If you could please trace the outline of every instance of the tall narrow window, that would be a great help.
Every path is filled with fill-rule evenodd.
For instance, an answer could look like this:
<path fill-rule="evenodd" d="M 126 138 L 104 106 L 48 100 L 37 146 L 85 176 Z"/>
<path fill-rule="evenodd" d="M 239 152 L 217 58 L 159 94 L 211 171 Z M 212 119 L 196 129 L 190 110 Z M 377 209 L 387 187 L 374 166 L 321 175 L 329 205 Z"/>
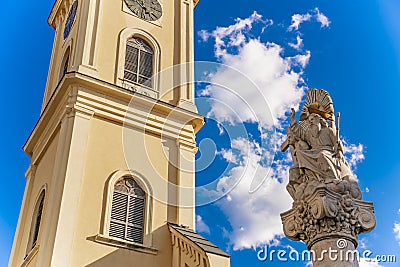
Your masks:
<path fill-rule="evenodd" d="M 63 59 L 61 63 L 60 71 L 59 76 L 59 80 L 61 80 L 68 71 L 69 66 L 70 54 L 70 49 L 68 49 L 64 55 Z"/>
<path fill-rule="evenodd" d="M 66 74 L 68 70 L 69 60 L 69 54 L 68 54 L 66 59 L 65 60 L 63 67 L 62 75 L 65 75 Z"/>
<path fill-rule="evenodd" d="M 44 202 L 45 196 L 45 191 L 43 190 L 40 195 L 35 207 L 32 220 L 31 229 L 28 243 L 27 252 L 31 250 L 35 247 L 38 240 L 38 238 L 43 209 Z"/>
<path fill-rule="evenodd" d="M 126 46 L 126 51 L 124 71 L 124 79 L 128 81 L 144 85 L 148 87 L 152 88 L 152 80 L 151 78 L 153 74 L 153 51 L 151 47 L 143 40 L 139 38 L 134 37 L 127 40 Z"/>
<path fill-rule="evenodd" d="M 135 180 L 129 177 L 124 177 L 117 182 L 114 186 L 110 224 L 109 236 L 118 238 L 137 243 L 143 243 L 145 215 L 145 208 L 146 196 L 145 192 L 138 184 Z"/>

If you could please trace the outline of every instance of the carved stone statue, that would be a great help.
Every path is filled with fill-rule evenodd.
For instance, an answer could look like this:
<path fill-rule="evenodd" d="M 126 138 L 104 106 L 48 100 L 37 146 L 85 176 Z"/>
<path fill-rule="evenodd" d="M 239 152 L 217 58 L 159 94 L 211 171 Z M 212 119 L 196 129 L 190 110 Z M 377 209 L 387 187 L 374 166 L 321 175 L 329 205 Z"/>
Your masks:
<path fill-rule="evenodd" d="M 304 241 L 313 252 L 328 250 L 328 246 L 338 247 L 336 241 L 349 240 L 350 244 L 347 250 L 356 249 L 358 233 L 371 231 L 375 226 L 375 217 L 372 203 L 362 201 L 362 195 L 356 179 L 352 173 L 348 163 L 343 156 L 343 147 L 339 137 L 339 112 L 335 123 L 333 104 L 330 95 L 325 90 L 309 89 L 306 99 L 301 111 L 299 123 L 295 118 L 297 112 L 293 109 L 290 117 L 291 123 L 286 132 L 288 139 L 280 146 L 283 152 L 289 148 L 294 162 L 289 172 L 289 183 L 286 188 L 294 201 L 292 209 L 281 214 L 285 234 L 288 238 Z M 328 259 L 324 259 L 320 261 L 314 260 L 314 266 L 359 266 L 356 260 L 345 260 L 339 265 L 337 261 L 333 262 Z"/>

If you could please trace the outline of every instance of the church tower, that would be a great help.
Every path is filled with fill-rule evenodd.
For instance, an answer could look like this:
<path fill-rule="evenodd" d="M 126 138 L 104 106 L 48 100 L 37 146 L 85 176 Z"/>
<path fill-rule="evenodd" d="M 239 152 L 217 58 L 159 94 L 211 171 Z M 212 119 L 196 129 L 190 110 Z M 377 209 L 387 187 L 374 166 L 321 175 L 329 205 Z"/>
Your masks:
<path fill-rule="evenodd" d="M 44 93 L 41 116 L 24 146 L 24 151 L 32 158 L 26 174 L 26 186 L 10 259 L 9 266 L 65 267 L 70 266 L 105 266 L 220 267 L 229 266 L 229 255 L 195 232 L 195 169 L 194 162 L 196 150 L 195 134 L 205 122 L 194 105 L 193 65 L 194 57 L 193 15 L 197 0 L 56 0 L 47 22 L 56 30 L 46 88 Z"/>

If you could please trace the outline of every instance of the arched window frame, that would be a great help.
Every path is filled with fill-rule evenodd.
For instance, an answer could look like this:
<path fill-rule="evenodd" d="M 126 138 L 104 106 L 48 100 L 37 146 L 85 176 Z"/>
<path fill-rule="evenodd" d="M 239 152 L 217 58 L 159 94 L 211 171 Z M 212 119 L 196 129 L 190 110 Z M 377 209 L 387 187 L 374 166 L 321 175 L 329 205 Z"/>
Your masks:
<path fill-rule="evenodd" d="M 116 79 L 116 84 L 129 90 L 143 94 L 151 97 L 157 99 L 159 98 L 159 80 L 158 75 L 155 75 L 159 72 L 160 60 L 160 48 L 158 44 L 152 36 L 148 33 L 140 29 L 132 28 L 127 28 L 120 32 L 118 48 L 117 66 Z M 150 46 L 153 51 L 153 71 L 152 88 L 146 87 L 136 83 L 132 83 L 124 79 L 125 63 L 127 42 L 131 37 L 138 38 L 143 40 Z"/>
<path fill-rule="evenodd" d="M 27 255 L 36 248 L 38 247 L 38 244 L 40 239 L 41 229 L 43 225 L 43 220 L 45 211 L 46 201 L 46 191 L 47 193 L 46 187 L 48 186 L 44 185 L 40 190 L 35 200 L 32 214 L 31 219 L 31 223 L 30 228 L 27 245 L 26 254 Z M 41 213 L 39 216 L 39 212 Z M 40 218 L 37 217 L 40 216 Z"/>
<path fill-rule="evenodd" d="M 62 49 L 60 55 L 58 70 L 59 80 L 58 78 L 59 81 L 64 77 L 65 73 L 64 71 L 66 66 L 67 73 L 68 72 L 71 66 L 72 58 L 72 44 L 73 40 L 72 38 L 62 44 Z M 66 62 L 66 59 L 68 59 L 68 62 Z M 67 63 L 67 67 L 66 65 L 65 63 Z"/>
<path fill-rule="evenodd" d="M 70 50 L 68 49 L 64 55 L 60 65 L 59 74 L 59 80 L 61 80 L 68 71 L 70 63 Z"/>
<path fill-rule="evenodd" d="M 50 68 L 51 75 L 48 75 L 47 85 L 46 86 L 45 97 L 43 103 L 43 109 L 48 102 L 54 90 L 63 77 L 64 75 L 62 71 L 64 66 L 65 58 L 67 51 L 69 54 L 69 69 L 71 68 L 72 64 L 73 53 L 72 46 L 74 39 L 71 37 L 66 40 L 66 41 L 62 43 L 61 47 L 54 47 L 53 50 L 52 58 L 50 62 L 51 65 Z M 59 36 L 55 38 L 63 38 Z"/>
<path fill-rule="evenodd" d="M 143 246 L 152 247 L 151 225 L 152 221 L 152 197 L 151 199 L 152 192 L 151 188 L 147 180 L 140 174 L 134 171 L 117 171 L 110 177 L 108 181 L 106 186 L 105 201 L 105 207 L 104 212 L 103 223 L 101 229 L 101 235 L 110 239 L 114 239 L 121 242 L 143 245 Z M 141 187 L 145 193 L 145 201 L 144 228 L 143 242 L 142 244 L 129 241 L 110 236 L 111 213 L 112 209 L 113 197 L 115 184 L 123 178 L 130 178 L 134 180 Z"/>

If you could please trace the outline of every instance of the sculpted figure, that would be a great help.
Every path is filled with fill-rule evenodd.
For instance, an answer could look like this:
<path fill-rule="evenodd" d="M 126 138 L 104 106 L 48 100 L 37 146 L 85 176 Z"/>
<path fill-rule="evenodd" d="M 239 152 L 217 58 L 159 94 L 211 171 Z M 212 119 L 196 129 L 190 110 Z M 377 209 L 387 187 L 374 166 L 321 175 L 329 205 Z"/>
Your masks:
<path fill-rule="evenodd" d="M 300 170 L 304 169 L 308 169 L 312 171 L 318 180 L 334 179 L 341 180 L 343 177 L 351 174 L 343 157 L 343 149 L 340 141 L 336 136 L 332 128 L 328 127 L 327 121 L 318 114 L 314 113 L 310 114 L 307 119 L 310 126 L 306 129 L 300 128 L 295 118 L 295 112 L 292 108 L 290 131 L 298 141 L 297 140 L 298 146 L 295 145 L 294 166 L 298 166 Z M 305 147 L 305 142 L 309 146 Z"/>
<path fill-rule="evenodd" d="M 316 186 L 325 186 L 334 191 L 340 193 L 350 193 L 353 198 L 361 199 L 361 192 L 358 186 L 357 181 L 350 170 L 349 165 L 343 156 L 343 147 L 338 135 L 338 131 L 334 125 L 333 106 L 332 101 L 328 93 L 323 90 L 310 90 L 300 115 L 300 122 L 296 121 L 296 111 L 293 109 L 290 117 L 291 123 L 286 132 L 288 137 L 281 147 L 282 152 L 290 149 L 293 161 L 293 165 L 290 170 L 289 183 L 286 188 L 295 201 L 304 198 L 307 194 L 312 193 L 312 188 Z M 309 184 L 308 181 L 317 181 L 313 183 Z"/>

